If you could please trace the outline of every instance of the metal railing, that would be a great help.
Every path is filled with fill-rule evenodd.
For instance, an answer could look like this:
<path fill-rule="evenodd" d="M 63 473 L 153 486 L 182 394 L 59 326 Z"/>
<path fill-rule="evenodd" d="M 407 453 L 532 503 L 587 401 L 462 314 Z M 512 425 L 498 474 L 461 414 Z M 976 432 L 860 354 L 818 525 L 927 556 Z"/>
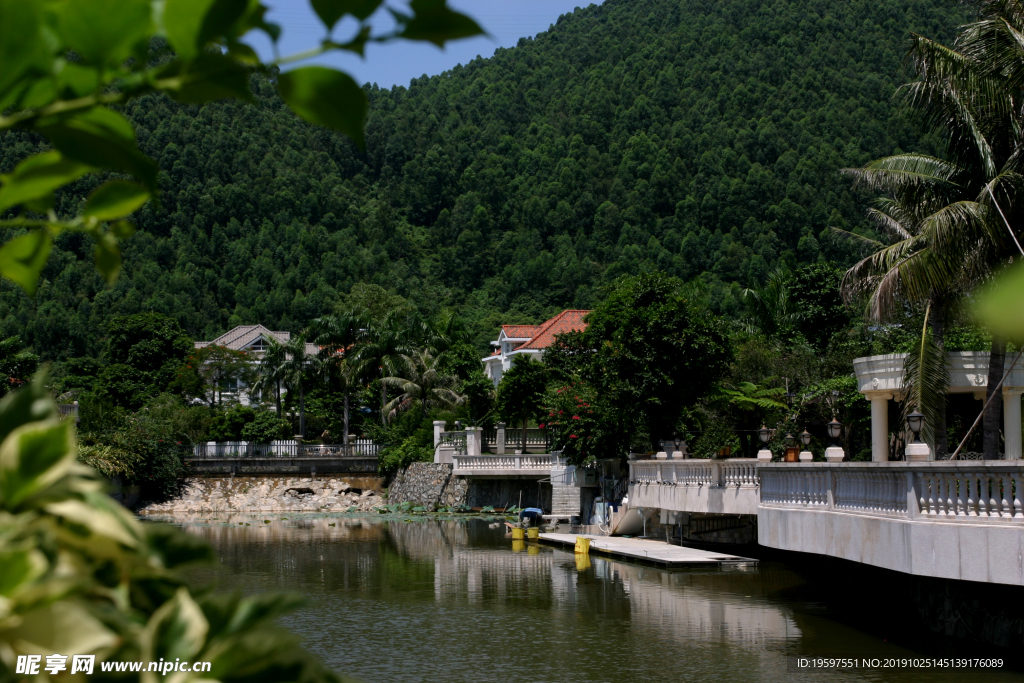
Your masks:
<path fill-rule="evenodd" d="M 77 421 L 79 417 L 79 406 L 77 401 L 71 404 L 57 404 L 60 419 L 64 419 L 71 417 Z"/>
<path fill-rule="evenodd" d="M 342 444 L 301 444 L 292 440 L 271 442 L 270 444 L 257 444 L 245 442 L 208 442 L 193 445 L 190 457 L 199 459 L 222 458 L 377 458 L 382 445 L 367 439 L 359 439 L 346 446 Z"/>

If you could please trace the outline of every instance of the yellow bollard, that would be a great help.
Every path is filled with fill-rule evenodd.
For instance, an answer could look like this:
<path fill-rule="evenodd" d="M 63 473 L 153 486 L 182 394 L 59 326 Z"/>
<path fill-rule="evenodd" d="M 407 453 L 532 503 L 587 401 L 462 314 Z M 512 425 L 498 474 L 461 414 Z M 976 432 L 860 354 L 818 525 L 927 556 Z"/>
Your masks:
<path fill-rule="evenodd" d="M 539 539 L 539 528 L 535 527 L 531 527 L 527 529 L 527 537 L 532 540 L 536 540 Z"/>
<path fill-rule="evenodd" d="M 589 552 L 590 539 L 583 537 L 578 536 L 576 540 L 575 549 L 575 553 L 582 554 L 588 554 Z"/>
<path fill-rule="evenodd" d="M 524 529 L 520 528 L 512 528 L 512 538 L 515 542 L 515 540 L 524 540 Z"/>
<path fill-rule="evenodd" d="M 584 571 L 590 568 L 591 566 L 588 554 L 576 554 L 575 557 L 575 562 L 577 570 L 580 572 Z"/>

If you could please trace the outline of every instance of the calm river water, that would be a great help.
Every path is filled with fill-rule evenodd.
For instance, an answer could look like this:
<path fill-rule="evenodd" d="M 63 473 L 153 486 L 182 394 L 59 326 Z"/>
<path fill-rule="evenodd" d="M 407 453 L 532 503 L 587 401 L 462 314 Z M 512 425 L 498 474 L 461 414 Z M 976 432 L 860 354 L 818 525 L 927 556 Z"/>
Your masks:
<path fill-rule="evenodd" d="M 770 562 L 746 569 L 669 571 L 594 557 L 579 565 L 571 552 L 533 544 L 515 549 L 502 528 L 491 529 L 487 520 L 389 519 L 285 515 L 252 518 L 212 514 L 208 517 L 173 520 L 213 544 L 220 556 L 220 566 L 194 571 L 196 582 L 246 592 L 273 590 L 300 592 L 309 597 L 308 606 L 284 620 L 286 625 L 335 670 L 366 682 L 525 683 L 708 681 L 748 682 L 835 681 L 1024 681 L 1024 674 L 1009 671 L 879 670 L 862 669 L 837 672 L 796 670 L 795 656 L 901 657 L 934 656 L 943 653 L 907 649 L 848 625 L 815 600 L 799 577 L 783 565 Z"/>

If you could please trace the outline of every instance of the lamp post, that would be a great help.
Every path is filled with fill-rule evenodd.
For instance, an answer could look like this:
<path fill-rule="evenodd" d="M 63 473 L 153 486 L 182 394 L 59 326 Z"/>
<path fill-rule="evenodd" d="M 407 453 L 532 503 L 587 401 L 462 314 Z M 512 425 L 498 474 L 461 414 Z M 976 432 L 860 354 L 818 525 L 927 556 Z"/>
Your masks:
<path fill-rule="evenodd" d="M 804 448 L 798 455 L 799 461 L 804 462 L 808 462 L 813 460 L 813 456 L 812 452 L 808 450 L 810 443 L 812 439 L 812 435 L 806 429 L 800 434 L 799 438 Z"/>
<path fill-rule="evenodd" d="M 839 438 L 841 434 L 842 424 L 834 417 L 827 425 L 828 435 L 832 442 L 825 452 L 825 457 L 827 462 L 841 462 L 845 456 L 843 449 L 839 445 Z"/>
<path fill-rule="evenodd" d="M 675 449 L 672 454 L 672 459 L 684 459 L 688 456 L 687 449 L 687 443 L 679 435 L 677 431 L 674 435 L 674 441 Z"/>
<path fill-rule="evenodd" d="M 930 449 L 928 444 L 922 442 L 920 438 L 920 433 L 924 425 L 924 415 L 915 409 L 907 417 L 907 423 L 914 436 L 913 442 L 906 445 L 906 461 L 928 461 L 932 459 Z"/>
<path fill-rule="evenodd" d="M 762 448 L 758 452 L 756 457 L 759 462 L 771 462 L 772 454 L 767 445 L 771 438 L 773 430 L 768 429 L 764 424 L 757 432 L 759 438 L 762 444 Z"/>

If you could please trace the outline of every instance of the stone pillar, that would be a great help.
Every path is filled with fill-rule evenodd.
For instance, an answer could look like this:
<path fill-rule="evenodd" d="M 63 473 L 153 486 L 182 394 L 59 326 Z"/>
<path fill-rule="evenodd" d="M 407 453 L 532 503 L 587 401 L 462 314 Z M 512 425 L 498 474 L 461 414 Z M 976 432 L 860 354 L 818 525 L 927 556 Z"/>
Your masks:
<path fill-rule="evenodd" d="M 770 462 L 772 458 L 772 452 L 766 448 L 763 448 L 757 452 L 757 460 L 760 462 Z"/>
<path fill-rule="evenodd" d="M 502 422 L 498 422 L 496 425 L 496 446 L 495 450 L 496 454 L 505 454 L 506 438 L 506 425 Z"/>
<path fill-rule="evenodd" d="M 440 421 L 433 421 L 433 431 L 434 429 L 433 444 L 435 448 L 436 448 L 440 441 L 442 432 L 446 431 L 445 430 L 446 422 L 442 420 Z"/>
<path fill-rule="evenodd" d="M 865 396 L 871 403 L 872 462 L 885 462 L 889 461 L 888 442 L 888 400 L 893 398 L 892 392 L 884 392 L 868 391 Z"/>
<path fill-rule="evenodd" d="M 469 456 L 479 456 L 482 452 L 482 428 L 478 427 L 465 427 L 466 439 L 466 454 Z"/>
<path fill-rule="evenodd" d="M 1024 389 L 1016 387 L 1010 388 L 1003 386 L 1004 433 L 1005 445 L 1004 458 L 1008 460 L 1020 460 L 1022 456 L 1021 394 Z"/>
<path fill-rule="evenodd" d="M 927 443 L 912 443 L 907 444 L 905 452 L 907 461 L 913 461 L 920 462 L 932 460 L 930 448 Z"/>
<path fill-rule="evenodd" d="M 840 447 L 836 446 L 831 446 L 825 449 L 825 458 L 827 462 L 842 462 L 845 456 L 844 450 Z"/>
<path fill-rule="evenodd" d="M 799 462 L 809 462 L 813 461 L 813 453 L 807 450 L 804 450 L 799 453 Z"/>

